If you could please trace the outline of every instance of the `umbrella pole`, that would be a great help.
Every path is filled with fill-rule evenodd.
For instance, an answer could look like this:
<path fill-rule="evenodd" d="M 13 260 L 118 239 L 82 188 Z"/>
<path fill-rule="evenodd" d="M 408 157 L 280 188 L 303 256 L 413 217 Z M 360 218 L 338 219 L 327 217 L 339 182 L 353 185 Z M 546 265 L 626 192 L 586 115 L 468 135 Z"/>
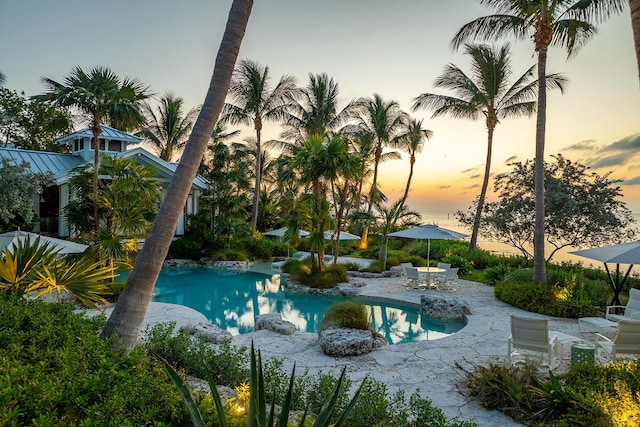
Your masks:
<path fill-rule="evenodd" d="M 428 239 L 428 246 L 427 267 L 431 266 L 430 265 L 430 239 Z"/>

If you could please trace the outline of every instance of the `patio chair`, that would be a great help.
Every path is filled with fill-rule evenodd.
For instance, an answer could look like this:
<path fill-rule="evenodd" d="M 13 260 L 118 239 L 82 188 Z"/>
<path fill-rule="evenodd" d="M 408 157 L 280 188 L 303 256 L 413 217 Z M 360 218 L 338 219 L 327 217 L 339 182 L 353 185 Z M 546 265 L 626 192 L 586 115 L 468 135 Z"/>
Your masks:
<path fill-rule="evenodd" d="M 457 280 L 458 278 L 457 274 L 460 268 L 450 268 L 444 271 L 446 272 L 440 274 L 435 277 L 441 289 L 455 289 L 450 286 L 452 284 L 457 284 Z"/>
<path fill-rule="evenodd" d="M 421 283 L 421 278 L 419 273 L 417 269 L 413 267 L 409 268 L 409 267 L 405 268 L 405 269 L 407 276 L 407 287 L 411 289 L 419 289 L 422 282 Z"/>
<path fill-rule="evenodd" d="M 595 334 L 595 343 L 596 355 L 600 351 L 607 360 L 615 361 L 619 354 L 640 354 L 640 321 L 636 320 L 620 320 L 618 323 L 618 329 L 615 338 L 612 340 L 599 333 Z"/>
<path fill-rule="evenodd" d="M 524 317 L 515 315 L 511 315 L 511 335 L 508 340 L 508 356 L 510 359 L 519 354 L 516 349 L 531 351 L 540 353 L 541 362 L 543 357 L 546 353 L 549 367 L 551 365 L 552 357 L 552 353 L 557 344 L 556 336 L 550 333 L 548 329 L 548 320 Z M 523 361 L 514 361 L 514 365 Z"/>
<path fill-rule="evenodd" d="M 403 284 L 407 284 L 408 279 L 407 276 L 406 269 L 409 268 L 414 268 L 412 264 L 413 263 L 401 263 L 400 265 L 401 269 L 401 273 L 403 282 Z"/>
<path fill-rule="evenodd" d="M 612 321 L 629 320 L 640 320 L 640 289 L 631 288 L 629 292 L 629 299 L 626 306 L 607 306 L 606 311 L 605 318 Z M 619 310 L 622 309 L 624 314 L 615 314 L 611 311 L 615 310 Z"/>
<path fill-rule="evenodd" d="M 449 263 L 438 263 L 437 266 L 437 268 L 439 268 L 447 270 L 451 268 L 451 264 Z"/>

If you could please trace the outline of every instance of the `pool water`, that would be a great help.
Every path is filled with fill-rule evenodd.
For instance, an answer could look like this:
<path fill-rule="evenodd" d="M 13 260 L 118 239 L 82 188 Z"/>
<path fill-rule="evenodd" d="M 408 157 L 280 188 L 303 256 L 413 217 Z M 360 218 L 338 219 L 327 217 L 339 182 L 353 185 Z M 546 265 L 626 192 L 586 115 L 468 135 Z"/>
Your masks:
<path fill-rule="evenodd" d="M 184 305 L 202 313 L 214 324 L 234 335 L 252 332 L 254 328 L 254 317 L 259 314 L 280 313 L 284 319 L 293 323 L 299 331 L 317 332 L 325 310 L 332 304 L 347 299 L 344 297 L 301 294 L 285 291 L 279 274 L 271 275 L 253 272 L 245 272 L 196 267 L 163 269 L 156 283 L 154 301 Z M 437 339 L 455 333 L 466 325 L 466 321 L 437 319 L 422 315 L 417 307 L 368 299 L 360 299 L 368 308 L 373 328 L 378 332 L 384 335 L 389 343 L 393 344 Z"/>

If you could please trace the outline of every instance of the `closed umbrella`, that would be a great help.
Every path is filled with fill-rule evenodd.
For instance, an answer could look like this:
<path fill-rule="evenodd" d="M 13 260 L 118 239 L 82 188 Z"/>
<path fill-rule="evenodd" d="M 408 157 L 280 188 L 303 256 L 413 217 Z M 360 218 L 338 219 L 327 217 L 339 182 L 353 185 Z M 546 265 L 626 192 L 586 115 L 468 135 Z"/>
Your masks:
<path fill-rule="evenodd" d="M 572 254 L 603 262 L 610 281 L 610 284 L 614 293 L 613 299 L 610 305 L 621 305 L 619 295 L 627 279 L 634 264 L 640 264 L 640 241 L 634 241 L 625 243 L 569 252 Z M 620 264 L 630 264 L 622 280 L 620 280 Z M 608 263 L 616 263 L 615 279 L 609 269 Z"/>
<path fill-rule="evenodd" d="M 460 239 L 468 237 L 468 235 L 440 227 L 434 224 L 424 224 L 419 226 L 411 228 L 388 234 L 391 237 L 395 237 L 427 240 L 428 242 L 427 267 L 429 265 L 430 257 L 430 239 Z"/>
<path fill-rule="evenodd" d="M 61 239 L 40 235 L 33 233 L 19 230 L 0 234 L 0 250 L 4 251 L 6 248 L 13 249 L 19 242 L 24 244 L 28 238 L 32 243 L 38 238 L 40 238 L 40 244 L 48 243 L 58 254 L 63 255 L 74 253 L 83 253 L 89 246 Z"/>

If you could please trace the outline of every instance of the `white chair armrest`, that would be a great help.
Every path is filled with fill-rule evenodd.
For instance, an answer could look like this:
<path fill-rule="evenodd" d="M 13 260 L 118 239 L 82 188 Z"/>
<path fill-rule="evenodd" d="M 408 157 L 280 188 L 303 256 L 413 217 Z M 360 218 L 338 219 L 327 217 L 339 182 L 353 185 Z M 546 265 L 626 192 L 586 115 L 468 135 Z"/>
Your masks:
<path fill-rule="evenodd" d="M 632 319 L 636 320 L 640 320 L 640 311 L 635 311 L 637 312 L 626 313 L 624 314 Z"/>
<path fill-rule="evenodd" d="M 607 306 L 606 311 L 606 315 L 610 314 L 611 310 L 612 309 L 616 308 L 620 308 L 624 310 L 627 307 L 620 305 L 616 305 L 612 306 Z"/>
<path fill-rule="evenodd" d="M 596 349 L 598 346 L 599 341 L 604 341 L 608 343 L 613 344 L 613 341 L 609 338 L 599 333 L 595 333 L 597 334 L 594 334 Z"/>

